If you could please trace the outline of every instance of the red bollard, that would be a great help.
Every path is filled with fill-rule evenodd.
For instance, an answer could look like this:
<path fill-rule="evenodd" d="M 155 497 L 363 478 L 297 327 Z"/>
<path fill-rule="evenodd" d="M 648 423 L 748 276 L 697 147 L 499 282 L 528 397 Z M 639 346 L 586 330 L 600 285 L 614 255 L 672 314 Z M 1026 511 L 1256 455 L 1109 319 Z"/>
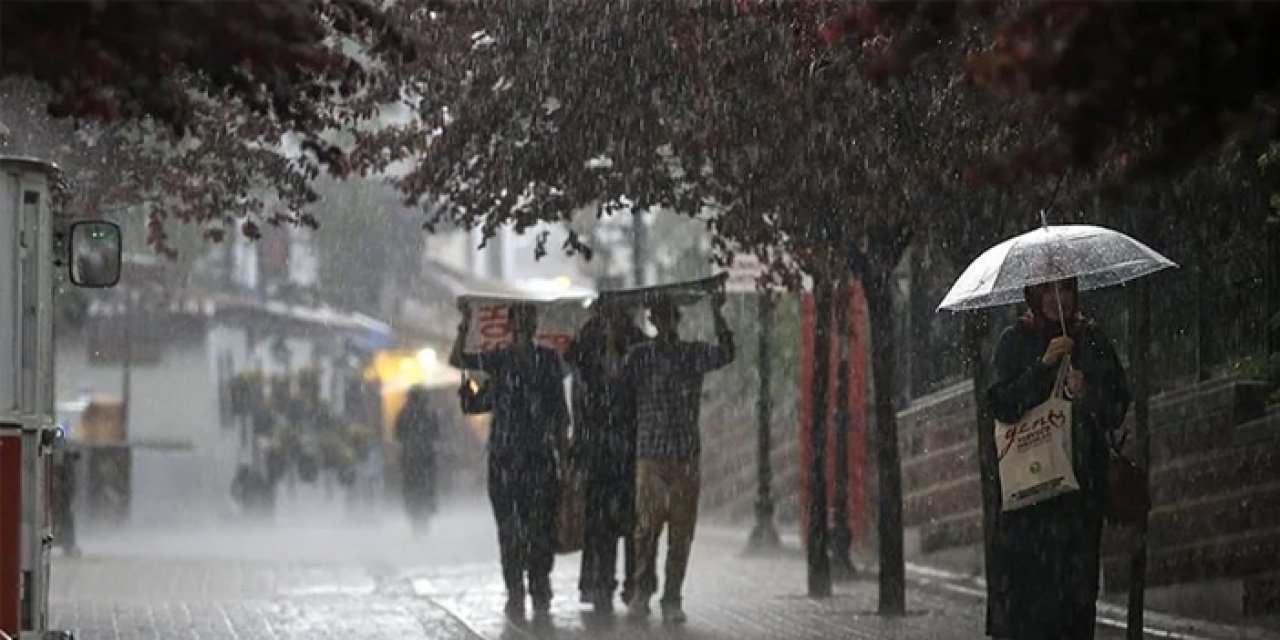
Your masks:
<path fill-rule="evenodd" d="M 21 429 L 16 425 L 0 425 L 0 637 L 7 635 L 17 637 L 20 633 L 21 616 L 22 548 L 22 479 L 23 463 Z"/>

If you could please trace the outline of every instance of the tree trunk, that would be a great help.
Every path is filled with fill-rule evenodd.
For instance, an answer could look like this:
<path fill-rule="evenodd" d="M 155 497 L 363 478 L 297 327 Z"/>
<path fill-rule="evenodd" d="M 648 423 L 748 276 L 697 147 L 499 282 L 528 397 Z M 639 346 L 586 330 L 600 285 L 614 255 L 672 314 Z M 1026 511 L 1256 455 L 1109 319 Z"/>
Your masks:
<path fill-rule="evenodd" d="M 809 437 L 809 497 L 807 530 L 808 590 L 810 597 L 819 598 L 831 596 L 832 586 L 829 553 L 826 480 L 826 429 L 832 307 L 832 288 L 830 280 L 824 274 L 814 278 L 815 314 L 813 376 L 811 391 L 813 407 Z"/>
<path fill-rule="evenodd" d="M 879 480 L 878 532 L 879 536 L 879 609 L 882 614 L 900 615 L 905 613 L 905 585 L 902 488 L 899 442 L 894 401 L 895 389 L 895 349 L 892 319 L 892 302 L 889 282 L 893 264 L 880 263 L 874 265 L 865 281 L 872 337 L 872 367 L 876 432 L 877 471 Z"/>
<path fill-rule="evenodd" d="M 780 545 L 779 537 L 773 522 L 774 503 L 771 491 L 772 474 L 770 457 L 772 449 L 771 445 L 772 405 L 771 387 L 772 345 L 774 329 L 774 302 L 770 293 L 765 292 L 758 295 L 758 308 L 759 336 L 757 361 L 759 377 L 759 388 L 757 402 L 757 479 L 756 525 L 749 538 L 748 551 L 776 550 Z"/>
<path fill-rule="evenodd" d="M 850 527 L 848 506 L 850 487 L 849 447 L 851 417 L 848 407 L 849 383 L 849 343 L 850 337 L 849 320 L 851 301 L 849 278 L 845 275 L 840 278 L 835 296 L 836 320 L 836 337 L 838 358 L 835 425 L 833 529 L 831 543 L 832 566 L 836 579 L 843 581 L 852 579 L 855 573 L 850 554 L 852 535 Z"/>

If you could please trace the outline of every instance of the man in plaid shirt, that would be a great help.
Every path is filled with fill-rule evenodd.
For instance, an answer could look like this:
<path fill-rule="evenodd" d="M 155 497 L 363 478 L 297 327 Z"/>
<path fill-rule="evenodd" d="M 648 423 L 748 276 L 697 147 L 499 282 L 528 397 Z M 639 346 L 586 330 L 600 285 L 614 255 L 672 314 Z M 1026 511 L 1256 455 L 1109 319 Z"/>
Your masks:
<path fill-rule="evenodd" d="M 658 331 L 656 339 L 631 349 L 622 372 L 627 385 L 634 390 L 637 421 L 636 464 L 636 593 L 629 604 L 632 617 L 648 616 L 650 598 L 657 586 L 655 561 L 657 540 L 665 524 L 669 531 L 664 592 L 661 602 L 665 622 L 684 623 L 681 592 L 696 524 L 700 484 L 699 463 L 701 443 L 698 421 L 704 374 L 728 365 L 734 358 L 733 335 L 722 315 L 724 293 L 718 292 L 711 298 L 718 344 L 679 340 L 680 311 L 676 303 L 669 297 L 658 298 L 649 308 L 650 318 Z"/>

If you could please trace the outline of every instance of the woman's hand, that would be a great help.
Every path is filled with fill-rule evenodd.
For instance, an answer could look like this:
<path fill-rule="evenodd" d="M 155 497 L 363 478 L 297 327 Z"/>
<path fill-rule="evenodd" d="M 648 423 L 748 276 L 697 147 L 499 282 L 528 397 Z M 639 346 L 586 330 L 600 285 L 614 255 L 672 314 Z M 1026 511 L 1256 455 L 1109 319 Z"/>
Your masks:
<path fill-rule="evenodd" d="M 1061 361 L 1063 357 L 1071 353 L 1075 342 L 1070 338 L 1065 336 L 1061 336 L 1051 340 L 1042 358 L 1042 362 L 1047 366 L 1052 366 L 1056 365 Z"/>
<path fill-rule="evenodd" d="M 1079 369 L 1071 368 L 1066 375 L 1064 387 L 1068 395 L 1073 398 L 1079 398 L 1085 393 L 1085 382 L 1083 373 Z"/>

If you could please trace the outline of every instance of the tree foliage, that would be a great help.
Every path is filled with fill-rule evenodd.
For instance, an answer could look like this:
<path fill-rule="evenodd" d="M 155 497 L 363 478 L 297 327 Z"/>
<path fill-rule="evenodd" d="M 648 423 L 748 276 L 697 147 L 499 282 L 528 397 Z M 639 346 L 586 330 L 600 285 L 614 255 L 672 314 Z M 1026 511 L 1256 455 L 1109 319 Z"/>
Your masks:
<path fill-rule="evenodd" d="M 1054 126 L 1054 134 L 1038 145 L 1014 149 L 986 170 L 986 178 L 1008 178 L 1023 174 L 1083 167 L 1126 178 L 1168 174 L 1183 170 L 1234 134 L 1248 130 L 1257 117 L 1272 118 L 1260 106 L 1275 99 L 1280 83 L 1280 71 L 1272 63 L 1280 53 L 1280 5 L 1266 1 L 1157 3 L 1136 1 L 1078 2 L 1064 0 L 979 2 L 912 2 L 872 0 L 847 8 L 824 27 L 824 37 L 831 42 L 843 42 L 868 54 L 859 67 L 864 76 L 876 82 L 908 74 L 924 55 L 972 30 L 982 36 L 963 54 L 967 79 L 1008 99 L 1014 110 L 1043 114 Z"/>
<path fill-rule="evenodd" d="M 443 33 L 439 2 L 373 3 L 362 0 L 320 0 L 304 2 L 134 1 L 85 1 L 0 3 L 0 78 L 28 78 L 46 87 L 48 113 L 88 125 L 91 143 L 111 160 L 98 175 L 79 185 L 84 203 L 113 209 L 144 204 L 154 247 L 169 252 L 164 222 L 176 219 L 209 227 L 209 237 L 216 239 L 235 229 L 256 237 L 263 224 L 317 224 L 302 209 L 316 197 L 309 183 L 324 170 L 339 176 L 370 169 L 385 159 L 353 153 L 386 107 L 408 101 L 409 75 L 423 72 L 436 37 Z"/>
<path fill-rule="evenodd" d="M 673 206 L 678 176 L 660 150 L 670 143 L 671 128 L 663 118 L 688 91 L 685 78 L 676 73 L 677 53 L 670 45 L 681 3 L 675 1 L 600 3 L 580 0 L 555 3 L 511 2 L 490 4 L 490 11 L 474 21 L 475 29 L 455 72 L 456 85 L 433 97 L 422 117 L 438 125 L 437 134 L 425 140 L 402 135 L 396 144 L 418 150 L 423 160 L 398 182 L 411 199 L 442 198 L 448 203 L 439 212 L 468 227 L 480 226 L 488 234 L 507 224 L 522 232 L 541 222 L 568 222 L 583 207 L 596 207 L 600 215 L 627 208 L 643 211 L 658 205 Z M 590 251 L 581 238 L 570 232 L 565 250 Z"/>

